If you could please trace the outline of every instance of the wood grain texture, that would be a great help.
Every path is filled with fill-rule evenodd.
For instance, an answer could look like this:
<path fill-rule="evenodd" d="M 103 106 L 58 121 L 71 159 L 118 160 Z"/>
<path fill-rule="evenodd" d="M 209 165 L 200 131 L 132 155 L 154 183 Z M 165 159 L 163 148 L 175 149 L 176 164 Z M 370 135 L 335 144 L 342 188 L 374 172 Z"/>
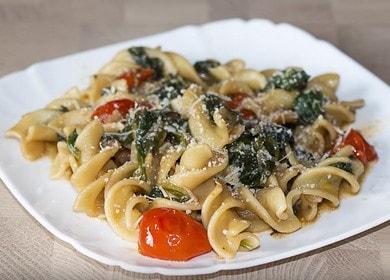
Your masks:
<path fill-rule="evenodd" d="M 279 1 L 253 0 L 201 0 L 195 1 L 187 0 L 147 1 L 71 0 L 67 1 L 53 0 L 0 0 L 0 76 L 19 69 L 38 61 L 68 54 L 95 47 L 171 29 L 182 25 L 203 23 L 224 18 L 237 17 L 245 19 L 260 17 L 279 22 L 289 22 L 301 27 L 318 37 L 330 41 L 386 81 L 390 83 L 390 0 L 283 0 Z M 0 279 L 169 279 L 159 275 L 144 275 L 125 271 L 119 268 L 103 265 L 82 255 L 54 237 L 35 221 L 15 200 L 1 182 L 0 187 Z M 186 279 L 390 279 L 390 222 L 349 239 L 315 251 L 285 260 L 252 268 L 187 278 Z M 184 279 L 183 277 L 171 277 L 171 279 Z"/>

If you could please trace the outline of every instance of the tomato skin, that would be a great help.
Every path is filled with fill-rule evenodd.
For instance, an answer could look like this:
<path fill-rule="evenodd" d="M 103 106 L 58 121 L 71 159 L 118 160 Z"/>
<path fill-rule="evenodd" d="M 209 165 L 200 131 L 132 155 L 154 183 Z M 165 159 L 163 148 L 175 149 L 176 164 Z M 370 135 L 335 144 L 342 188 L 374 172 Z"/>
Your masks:
<path fill-rule="evenodd" d="M 246 99 L 249 95 L 245 93 L 236 93 L 227 104 L 227 107 L 232 110 L 238 109 L 244 99 Z M 257 118 L 257 115 L 252 111 L 248 109 L 244 109 L 244 108 L 239 111 L 241 117 L 246 120 L 253 120 Z"/>
<path fill-rule="evenodd" d="M 257 118 L 257 115 L 252 111 L 248 109 L 241 109 L 240 111 L 240 115 L 243 119 L 248 120 L 253 120 Z"/>
<path fill-rule="evenodd" d="M 149 79 L 153 76 L 154 72 L 151 68 L 143 68 L 133 71 L 128 71 L 122 74 L 118 79 L 125 79 L 127 83 L 128 88 L 131 89 L 138 86 L 143 82 Z"/>
<path fill-rule="evenodd" d="M 228 108 L 234 110 L 232 109 L 237 109 L 241 104 L 244 99 L 248 97 L 248 94 L 242 93 L 237 93 L 230 99 L 232 100 L 228 102 L 227 106 Z"/>
<path fill-rule="evenodd" d="M 374 147 L 367 142 L 361 134 L 357 130 L 351 129 L 349 133 L 345 136 L 341 144 L 336 147 L 335 148 L 335 152 L 339 150 L 343 147 L 347 145 L 352 145 L 354 148 L 354 152 L 356 157 L 365 165 L 367 165 L 369 161 L 377 160 L 378 156 Z"/>
<path fill-rule="evenodd" d="M 140 227 L 139 236 L 139 252 L 143 255 L 163 260 L 182 261 L 186 261 L 192 258 L 211 251 L 211 247 L 208 240 L 206 231 L 202 224 L 196 221 L 189 216 L 178 210 L 167 208 L 155 208 L 145 212 L 139 226 Z"/>
<path fill-rule="evenodd" d="M 138 81 L 143 82 L 151 78 L 154 74 L 154 70 L 150 68 L 141 68 L 136 74 L 136 79 L 137 77 Z"/>
<path fill-rule="evenodd" d="M 123 73 L 122 75 L 118 77 L 118 79 L 122 79 L 126 80 L 126 81 L 128 88 L 133 88 L 135 84 L 135 77 L 134 72 L 130 71 Z"/>
<path fill-rule="evenodd" d="M 114 111 L 117 110 L 123 117 L 126 116 L 129 110 L 135 107 L 135 102 L 131 100 L 127 99 L 118 99 L 120 100 L 116 100 L 108 102 L 96 108 L 92 115 L 92 118 L 98 117 L 101 122 L 104 123 L 108 122 L 109 118 Z"/>

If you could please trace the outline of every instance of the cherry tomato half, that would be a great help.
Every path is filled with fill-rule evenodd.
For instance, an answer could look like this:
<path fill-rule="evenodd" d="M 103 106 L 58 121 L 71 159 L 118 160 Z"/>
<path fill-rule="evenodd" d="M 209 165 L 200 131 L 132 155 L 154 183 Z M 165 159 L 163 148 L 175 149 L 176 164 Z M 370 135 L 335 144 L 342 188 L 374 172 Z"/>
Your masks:
<path fill-rule="evenodd" d="M 211 247 L 208 240 L 206 231 L 202 224 L 196 221 L 189 216 L 180 211 L 167 208 L 155 208 L 145 212 L 140 223 L 139 240 L 139 250 L 142 255 L 165 260 L 182 261 L 186 261 L 197 256 L 211 251 Z"/>
<path fill-rule="evenodd" d="M 139 86 L 141 83 L 149 79 L 153 76 L 154 72 L 151 68 L 142 68 L 135 71 L 128 71 L 122 74 L 118 79 L 125 79 L 127 83 L 129 89 Z"/>
<path fill-rule="evenodd" d="M 108 102 L 96 108 L 92 115 L 92 118 L 97 117 L 99 118 L 101 122 L 105 123 L 108 122 L 109 118 L 116 109 L 123 117 L 125 117 L 130 109 L 134 108 L 135 104 L 135 102 L 131 100 L 127 99 L 119 99 L 121 100 L 116 100 Z"/>
<path fill-rule="evenodd" d="M 354 148 L 354 152 L 356 156 L 363 164 L 367 165 L 368 162 L 377 159 L 378 157 L 374 147 L 367 142 L 364 138 L 357 130 L 351 129 L 350 131 L 345 137 L 341 143 L 336 147 L 335 147 L 334 151 L 338 151 L 339 150 L 343 147 L 347 145 L 352 145 Z"/>

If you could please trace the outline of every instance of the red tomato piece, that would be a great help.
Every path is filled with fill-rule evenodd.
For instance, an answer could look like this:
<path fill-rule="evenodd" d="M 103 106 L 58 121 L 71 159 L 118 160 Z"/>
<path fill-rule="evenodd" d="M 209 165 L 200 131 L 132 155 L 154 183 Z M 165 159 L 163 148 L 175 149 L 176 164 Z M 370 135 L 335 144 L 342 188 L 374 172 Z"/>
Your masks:
<path fill-rule="evenodd" d="M 114 111 L 118 111 L 123 117 L 125 117 L 130 109 L 134 108 L 135 104 L 135 102 L 131 100 L 127 99 L 119 99 L 121 100 L 116 100 L 108 102 L 96 108 L 92 115 L 92 118 L 98 117 L 101 122 L 106 123 Z"/>
<path fill-rule="evenodd" d="M 117 79 L 125 79 L 127 84 L 128 88 L 133 88 L 135 85 L 135 76 L 134 72 L 130 71 L 124 73 Z"/>
<path fill-rule="evenodd" d="M 149 79 L 153 76 L 154 72 L 153 69 L 149 68 L 143 68 L 139 70 L 138 70 L 136 74 L 136 77 L 139 82 L 143 82 Z"/>
<path fill-rule="evenodd" d="M 246 109 L 241 109 L 240 111 L 240 115 L 243 119 L 248 120 L 253 120 L 257 118 L 257 116 L 253 111 Z"/>
<path fill-rule="evenodd" d="M 378 157 L 374 147 L 367 142 L 364 138 L 357 130 L 351 129 L 349 133 L 345 136 L 341 144 L 336 147 L 335 150 L 336 151 L 340 150 L 343 147 L 347 145 L 351 145 L 354 147 L 354 151 L 355 155 L 363 164 L 367 165 L 368 162 L 377 159 Z"/>
<path fill-rule="evenodd" d="M 128 71 L 122 74 L 118 79 L 125 79 L 127 83 L 128 87 L 130 89 L 138 86 L 144 82 L 145 81 L 149 79 L 153 76 L 154 72 L 151 68 L 140 68 L 142 69 L 138 69 L 135 71 Z"/>
<path fill-rule="evenodd" d="M 227 107 L 232 110 L 238 108 L 241 104 L 244 99 L 248 97 L 248 94 L 242 93 L 237 93 L 232 97 L 231 101 L 228 102 Z"/>
<path fill-rule="evenodd" d="M 201 223 L 197 222 L 189 216 L 180 211 L 168 208 L 155 208 L 145 212 L 140 222 L 139 241 L 139 252 L 143 255 L 164 260 L 181 261 L 186 261 L 192 258 L 211 251 L 211 247 L 209 243 L 206 230 Z"/>

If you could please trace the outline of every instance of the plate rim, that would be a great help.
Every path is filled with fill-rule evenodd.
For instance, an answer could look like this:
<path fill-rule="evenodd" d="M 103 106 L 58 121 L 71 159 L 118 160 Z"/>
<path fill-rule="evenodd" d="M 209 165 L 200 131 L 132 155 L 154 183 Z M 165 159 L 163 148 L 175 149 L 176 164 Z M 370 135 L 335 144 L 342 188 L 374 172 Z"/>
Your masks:
<path fill-rule="evenodd" d="M 87 248 L 78 240 L 66 235 L 56 228 L 28 202 L 15 186 L 0 165 L 0 177 L 3 181 L 6 187 L 20 204 L 33 218 L 58 239 L 69 244 L 76 250 L 82 254 L 94 260 L 110 266 L 118 266 L 125 270 L 145 274 L 153 274 L 153 273 L 170 276 L 183 276 L 211 274 L 220 271 L 226 271 L 249 268 L 285 259 L 318 249 L 346 239 L 385 223 L 390 220 L 390 213 L 361 226 L 332 237 L 311 244 L 270 256 L 245 260 L 238 262 L 233 260 L 220 262 L 211 266 L 196 268 L 185 268 L 154 266 L 152 267 L 133 264 L 118 260 L 114 260 L 110 258 L 92 251 Z M 319 39 L 301 28 L 285 22 L 275 23 L 266 19 L 255 19 L 245 20 L 237 18 L 233 18 L 213 21 L 198 25 L 187 25 L 146 36 L 134 38 L 96 48 L 89 49 L 79 52 L 35 63 L 23 69 L 12 72 L 1 77 L 0 81 L 28 70 L 38 65 L 54 62 L 84 54 L 90 52 L 121 45 L 130 40 L 144 39 L 158 35 L 168 34 L 172 32 L 187 28 L 202 29 L 208 26 L 234 22 L 242 24 L 257 23 L 271 25 L 275 28 L 285 26 L 303 34 L 309 39 L 313 40 L 320 44 L 326 44 L 334 50 L 342 54 L 358 66 L 368 75 L 388 88 L 390 87 L 377 76 L 355 60 L 332 44 L 324 40 Z"/>

